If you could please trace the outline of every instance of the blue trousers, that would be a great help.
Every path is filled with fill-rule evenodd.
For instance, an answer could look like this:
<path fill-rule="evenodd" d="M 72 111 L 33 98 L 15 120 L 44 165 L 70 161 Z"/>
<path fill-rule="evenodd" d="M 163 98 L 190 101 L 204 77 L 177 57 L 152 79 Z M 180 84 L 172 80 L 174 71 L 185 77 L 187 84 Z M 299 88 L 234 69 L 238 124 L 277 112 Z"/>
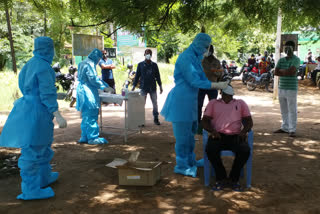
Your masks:
<path fill-rule="evenodd" d="M 196 132 L 197 125 L 197 121 L 189 122 L 174 122 L 172 123 L 173 127 L 173 130 L 176 141 L 175 147 L 176 157 L 176 162 L 175 171 L 177 171 L 182 172 L 179 174 L 183 174 L 188 175 L 187 172 L 190 168 L 195 167 L 195 174 L 196 172 L 196 162 L 194 150 L 195 146 L 195 141 L 194 136 Z"/>
<path fill-rule="evenodd" d="M 84 139 L 88 140 L 95 139 L 99 137 L 99 128 L 97 120 L 98 122 L 99 109 L 93 109 L 95 110 L 90 110 L 83 112 L 82 113 L 81 132 L 81 138 Z"/>

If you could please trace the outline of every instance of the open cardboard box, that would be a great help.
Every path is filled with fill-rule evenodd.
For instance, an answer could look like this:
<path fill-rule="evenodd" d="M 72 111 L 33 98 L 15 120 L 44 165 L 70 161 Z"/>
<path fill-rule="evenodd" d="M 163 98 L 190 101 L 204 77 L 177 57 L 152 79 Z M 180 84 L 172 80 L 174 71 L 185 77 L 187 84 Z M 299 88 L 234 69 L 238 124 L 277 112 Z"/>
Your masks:
<path fill-rule="evenodd" d="M 122 159 L 116 158 L 110 163 L 105 166 L 119 169 L 118 170 L 119 185 L 142 186 L 152 186 L 156 184 L 160 180 L 161 174 L 161 166 L 164 162 L 144 161 L 137 161 L 137 156 L 138 158 L 139 153 L 134 153 L 130 156 L 129 161 Z"/>

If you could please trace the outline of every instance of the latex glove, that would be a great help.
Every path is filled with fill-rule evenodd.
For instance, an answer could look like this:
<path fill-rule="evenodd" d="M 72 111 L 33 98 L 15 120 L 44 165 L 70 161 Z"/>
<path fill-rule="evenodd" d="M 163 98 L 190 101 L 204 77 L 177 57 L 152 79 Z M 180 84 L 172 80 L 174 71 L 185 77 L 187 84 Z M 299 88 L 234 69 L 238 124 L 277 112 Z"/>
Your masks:
<path fill-rule="evenodd" d="M 106 87 L 105 89 L 104 87 L 104 92 L 107 92 L 114 93 L 114 89 L 110 87 Z"/>
<path fill-rule="evenodd" d="M 160 94 L 164 93 L 163 92 L 163 89 L 161 85 L 160 87 Z"/>
<path fill-rule="evenodd" d="M 211 88 L 218 89 L 225 89 L 228 85 L 230 81 L 226 81 L 222 82 L 212 82 L 211 84 Z"/>
<path fill-rule="evenodd" d="M 99 89 L 98 88 L 98 92 L 99 94 L 103 93 L 103 90 Z"/>
<path fill-rule="evenodd" d="M 67 123 L 66 121 L 61 115 L 59 111 L 54 112 L 53 114 L 56 118 L 57 123 L 59 124 L 59 128 L 65 128 L 67 127 Z"/>

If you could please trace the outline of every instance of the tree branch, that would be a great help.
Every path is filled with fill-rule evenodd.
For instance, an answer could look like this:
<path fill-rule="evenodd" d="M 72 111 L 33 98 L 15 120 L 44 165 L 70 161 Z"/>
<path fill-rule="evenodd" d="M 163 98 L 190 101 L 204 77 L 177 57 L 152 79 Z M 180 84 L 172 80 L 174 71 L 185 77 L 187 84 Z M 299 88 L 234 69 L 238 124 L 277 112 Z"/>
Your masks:
<path fill-rule="evenodd" d="M 100 31 L 101 33 L 108 37 L 109 37 L 116 32 L 118 31 L 116 30 L 118 30 L 124 27 L 125 26 L 121 26 L 119 27 L 112 32 L 110 33 L 106 33 L 102 31 Z"/>
<path fill-rule="evenodd" d="M 108 22 L 110 22 L 113 20 L 107 19 L 97 24 L 82 25 L 78 25 L 74 24 L 73 18 L 69 18 L 71 19 L 71 26 L 74 27 L 95 27 L 100 25 L 105 24 Z"/>

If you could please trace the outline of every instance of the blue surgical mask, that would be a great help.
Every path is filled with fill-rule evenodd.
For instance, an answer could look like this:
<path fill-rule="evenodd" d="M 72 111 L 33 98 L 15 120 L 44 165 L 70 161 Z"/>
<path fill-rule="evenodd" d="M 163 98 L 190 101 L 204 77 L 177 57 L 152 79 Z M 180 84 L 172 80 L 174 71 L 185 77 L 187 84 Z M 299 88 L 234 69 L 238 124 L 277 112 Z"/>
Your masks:
<path fill-rule="evenodd" d="M 148 60 L 152 59 L 151 58 L 151 56 L 152 55 L 149 54 L 145 55 L 145 58 Z"/>

